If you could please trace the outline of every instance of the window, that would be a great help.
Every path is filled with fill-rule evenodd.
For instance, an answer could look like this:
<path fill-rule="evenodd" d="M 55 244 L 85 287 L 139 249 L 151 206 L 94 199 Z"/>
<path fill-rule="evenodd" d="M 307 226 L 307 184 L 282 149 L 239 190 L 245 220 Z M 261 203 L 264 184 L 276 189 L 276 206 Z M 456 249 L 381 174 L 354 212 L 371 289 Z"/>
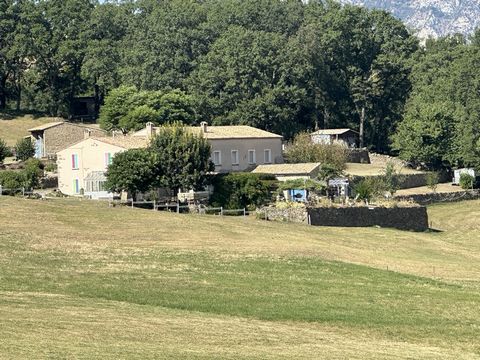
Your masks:
<path fill-rule="evenodd" d="M 72 154 L 72 169 L 79 169 L 78 160 L 78 154 Z"/>
<path fill-rule="evenodd" d="M 239 163 L 239 157 L 238 150 L 232 150 L 231 153 L 231 161 L 232 165 L 238 165 Z"/>
<path fill-rule="evenodd" d="M 73 182 L 73 190 L 74 194 L 79 194 L 80 192 L 79 181 L 78 179 L 74 179 Z"/>
<path fill-rule="evenodd" d="M 267 164 L 268 164 L 272 162 L 271 159 L 271 150 L 269 149 L 265 149 L 264 152 L 264 163 Z"/>
<path fill-rule="evenodd" d="M 248 150 L 248 158 L 249 164 L 256 164 L 256 159 L 255 150 Z"/>
<path fill-rule="evenodd" d="M 105 167 L 108 167 L 111 163 L 112 165 L 112 154 L 110 153 L 105 153 Z"/>
<path fill-rule="evenodd" d="M 221 152 L 219 151 L 214 151 L 213 154 L 213 161 L 215 166 L 220 166 L 221 164 Z"/>

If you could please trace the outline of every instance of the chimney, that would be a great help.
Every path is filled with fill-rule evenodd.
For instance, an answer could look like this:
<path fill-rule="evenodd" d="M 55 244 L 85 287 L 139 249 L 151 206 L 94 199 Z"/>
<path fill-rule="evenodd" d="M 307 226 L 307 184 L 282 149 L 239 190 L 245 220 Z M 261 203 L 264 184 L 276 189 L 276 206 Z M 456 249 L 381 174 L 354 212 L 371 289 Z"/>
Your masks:
<path fill-rule="evenodd" d="M 208 126 L 207 122 L 203 121 L 205 122 L 201 122 L 200 125 L 202 132 L 203 133 L 207 133 L 208 127 Z"/>
<path fill-rule="evenodd" d="M 153 130 L 154 124 L 152 122 L 148 122 L 146 125 L 146 133 L 147 139 L 152 139 L 154 134 L 154 128 Z"/>
<path fill-rule="evenodd" d="M 84 130 L 84 139 L 86 139 L 90 138 L 91 134 L 91 130 L 86 128 Z"/>

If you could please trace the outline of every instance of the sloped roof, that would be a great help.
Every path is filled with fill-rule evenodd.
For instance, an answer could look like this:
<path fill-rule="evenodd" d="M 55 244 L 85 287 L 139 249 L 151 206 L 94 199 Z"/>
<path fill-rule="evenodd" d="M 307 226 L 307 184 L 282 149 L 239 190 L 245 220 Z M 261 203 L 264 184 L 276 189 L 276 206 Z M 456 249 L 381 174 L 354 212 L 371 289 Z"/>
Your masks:
<path fill-rule="evenodd" d="M 57 122 L 52 122 L 41 125 L 27 130 L 30 132 L 37 131 L 42 131 L 56 126 L 60 125 L 64 123 L 64 121 L 61 121 Z"/>
<path fill-rule="evenodd" d="M 296 164 L 279 164 L 259 165 L 251 172 L 256 173 L 261 173 L 279 175 L 297 175 L 310 174 L 319 168 L 322 165 L 319 163 L 300 163 Z"/>
<path fill-rule="evenodd" d="M 30 132 L 41 131 L 43 131 L 53 127 L 60 125 L 65 124 L 81 127 L 94 130 L 99 131 L 106 133 L 106 131 L 101 129 L 100 128 L 98 124 L 91 124 L 75 123 L 64 121 L 60 121 L 56 122 L 53 122 L 47 123 L 27 130 Z"/>
<path fill-rule="evenodd" d="M 148 146 L 148 142 L 145 138 L 141 137 L 137 137 L 129 135 L 124 136 L 122 135 L 118 135 L 114 137 L 92 137 L 92 139 L 120 147 L 126 149 L 145 148 Z"/>
<path fill-rule="evenodd" d="M 195 133 L 203 134 L 205 138 L 210 139 L 236 139 L 259 138 L 277 138 L 281 139 L 283 136 L 276 134 L 263 130 L 249 126 L 243 125 L 233 125 L 229 126 L 207 126 L 207 132 L 203 133 L 200 126 L 196 127 L 186 127 Z M 131 136 L 140 137 L 146 137 L 147 133 L 146 128 L 136 132 Z M 154 127 L 155 132 L 160 128 Z"/>
<path fill-rule="evenodd" d="M 351 129 L 347 128 L 343 128 L 339 129 L 325 129 L 319 130 L 311 134 L 312 135 L 341 135 L 351 131 L 352 132 L 357 133 L 357 132 Z"/>

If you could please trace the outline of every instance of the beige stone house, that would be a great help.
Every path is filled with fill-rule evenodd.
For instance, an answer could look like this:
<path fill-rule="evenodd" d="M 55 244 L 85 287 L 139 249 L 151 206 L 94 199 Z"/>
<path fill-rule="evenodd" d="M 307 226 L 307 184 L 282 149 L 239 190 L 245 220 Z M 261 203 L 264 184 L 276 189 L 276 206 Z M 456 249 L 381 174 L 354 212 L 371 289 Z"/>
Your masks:
<path fill-rule="evenodd" d="M 147 143 L 144 139 L 127 136 L 118 136 L 114 137 L 91 137 L 80 141 L 57 153 L 57 161 L 58 183 L 59 190 L 66 195 L 83 195 L 88 196 L 94 199 L 105 198 L 111 198 L 113 195 L 104 189 L 104 184 L 106 180 L 105 173 L 115 154 L 129 149 L 146 147 Z"/>
<path fill-rule="evenodd" d="M 102 130 L 95 124 L 89 125 L 72 123 L 63 121 L 58 121 L 45 124 L 28 130 L 30 133 L 36 149 L 35 157 L 40 158 L 54 157 L 57 152 L 64 149 L 73 144 L 78 142 L 86 137 L 93 136 L 101 137 L 102 136 L 106 136 L 106 132 Z"/>
<path fill-rule="evenodd" d="M 212 161 L 215 165 L 215 172 L 225 172 L 246 171 L 254 169 L 257 165 L 266 164 L 279 164 L 283 163 L 282 143 L 282 136 L 249 126 L 209 126 L 203 121 L 199 127 L 189 127 L 191 131 L 199 133 L 207 139 L 211 145 L 212 151 Z M 133 134 L 132 136 L 148 139 L 152 138 L 159 128 L 150 123 L 145 128 Z"/>
<path fill-rule="evenodd" d="M 89 137 L 87 132 L 86 138 L 58 152 L 57 158 L 59 191 L 68 195 L 85 195 L 94 199 L 109 198 L 113 196 L 104 189 L 104 184 L 106 180 L 105 173 L 115 154 L 129 149 L 146 147 L 157 131 L 153 124 L 147 124 L 146 128 L 131 135 L 119 135 L 112 137 Z M 283 163 L 282 150 L 282 140 L 281 136 L 247 126 L 217 126 L 207 127 L 205 123 L 200 127 L 189 127 L 191 131 L 202 133 L 208 140 L 212 147 L 212 160 L 215 165 L 216 172 L 244 171 L 254 168 L 259 164 Z"/>

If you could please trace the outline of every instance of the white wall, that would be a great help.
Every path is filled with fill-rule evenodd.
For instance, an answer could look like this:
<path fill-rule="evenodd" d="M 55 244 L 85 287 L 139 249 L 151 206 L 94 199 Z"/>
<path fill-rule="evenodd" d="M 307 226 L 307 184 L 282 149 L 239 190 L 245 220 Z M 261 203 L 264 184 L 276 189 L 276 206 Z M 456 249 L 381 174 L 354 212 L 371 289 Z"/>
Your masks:
<path fill-rule="evenodd" d="M 113 155 L 126 149 L 113 145 L 104 143 L 93 139 L 87 139 L 79 143 L 57 153 L 58 179 L 58 186 L 60 191 L 67 195 L 77 195 L 74 190 L 74 180 L 78 178 L 80 188 L 85 189 L 84 179 L 91 171 L 106 171 L 107 167 L 105 163 L 105 153 L 109 152 Z M 72 154 L 78 154 L 78 169 L 72 169 Z"/>

